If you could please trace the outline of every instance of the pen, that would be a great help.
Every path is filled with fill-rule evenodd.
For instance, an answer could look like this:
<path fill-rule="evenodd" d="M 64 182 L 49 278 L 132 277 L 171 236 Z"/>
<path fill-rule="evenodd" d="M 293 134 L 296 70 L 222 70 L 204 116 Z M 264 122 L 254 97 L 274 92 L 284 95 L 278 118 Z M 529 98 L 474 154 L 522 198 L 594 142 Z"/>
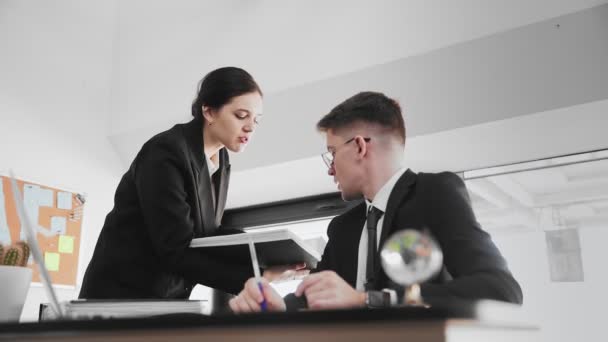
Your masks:
<path fill-rule="evenodd" d="M 260 274 L 256 251 L 255 250 L 252 238 L 250 236 L 249 241 L 249 249 L 252 261 L 253 269 L 255 278 L 258 285 L 258 287 L 263 297 L 263 299 L 260 305 L 261 305 L 261 309 L 263 312 L 267 310 L 267 304 L 266 299 L 264 296 L 263 288 L 261 280 L 261 276 Z"/>

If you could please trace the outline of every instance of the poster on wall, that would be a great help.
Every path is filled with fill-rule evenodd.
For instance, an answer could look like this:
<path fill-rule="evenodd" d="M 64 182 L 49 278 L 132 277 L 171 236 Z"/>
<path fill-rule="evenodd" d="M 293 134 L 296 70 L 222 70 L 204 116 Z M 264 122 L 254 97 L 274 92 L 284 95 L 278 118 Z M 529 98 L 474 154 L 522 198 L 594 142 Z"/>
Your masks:
<path fill-rule="evenodd" d="M 40 248 L 53 285 L 61 285 L 75 288 L 77 274 L 83 210 L 85 202 L 84 195 L 17 179 L 18 186 L 23 196 L 24 206 L 35 227 L 37 240 Z M 25 239 L 25 231 L 22 230 L 10 185 L 10 177 L 0 176 L 0 242 L 4 247 Z M 34 264 L 33 259 L 30 255 L 27 266 L 33 270 L 32 283 L 40 283 L 40 275 L 38 269 Z"/>

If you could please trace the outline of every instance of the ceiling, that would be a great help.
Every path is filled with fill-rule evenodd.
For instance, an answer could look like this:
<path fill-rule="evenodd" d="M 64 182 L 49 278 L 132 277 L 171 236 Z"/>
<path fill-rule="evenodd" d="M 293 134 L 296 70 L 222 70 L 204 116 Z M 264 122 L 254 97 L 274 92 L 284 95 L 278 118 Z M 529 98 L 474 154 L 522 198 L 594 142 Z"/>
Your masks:
<path fill-rule="evenodd" d="M 239 65 L 252 73 L 265 91 L 265 118 L 244 154 L 230 156 L 235 172 L 312 159 L 325 148 L 314 126 L 320 117 L 345 98 L 361 90 L 379 90 L 398 100 L 402 104 L 409 137 L 421 137 L 466 127 L 608 99 L 608 5 L 605 0 L 468 0 L 450 1 L 378 0 L 292 1 L 237 0 L 215 1 L 183 0 L 52 0 L 0 0 L 0 40 L 3 44 L 1 57 L 0 102 L 5 116 L 29 113 L 23 120 L 41 120 L 82 132 L 83 138 L 100 136 L 100 144 L 108 141 L 123 165 L 110 170 L 120 176 L 144 142 L 155 134 L 190 118 L 189 109 L 199 79 L 210 70 L 223 65 Z"/>
<path fill-rule="evenodd" d="M 265 120 L 246 152 L 233 157 L 233 169 L 242 170 L 310 157 L 324 149 L 313 124 L 338 102 L 363 88 L 384 91 L 405 104 L 409 136 L 421 135 L 601 99 L 608 98 L 608 70 L 595 68 L 602 61 L 589 59 L 608 53 L 608 46 L 596 42 L 607 36 L 597 30 L 604 25 L 601 20 L 590 20 L 591 11 L 576 13 L 607 2 L 603 1 L 562 1 L 548 0 L 526 1 L 306 1 L 142 1 L 117 2 L 113 38 L 111 100 L 108 137 L 126 167 L 145 140 L 175 123 L 187 120 L 197 82 L 207 72 L 222 65 L 238 65 L 250 71 L 265 91 Z M 568 71 L 570 62 L 582 70 L 577 79 Z M 550 92 L 538 93 L 548 80 L 554 85 Z M 590 35 L 581 47 L 577 34 Z M 547 58 L 556 59 L 551 63 L 544 63 Z M 547 41 L 548 48 L 537 43 Z M 598 51 L 586 52 L 591 47 Z"/>

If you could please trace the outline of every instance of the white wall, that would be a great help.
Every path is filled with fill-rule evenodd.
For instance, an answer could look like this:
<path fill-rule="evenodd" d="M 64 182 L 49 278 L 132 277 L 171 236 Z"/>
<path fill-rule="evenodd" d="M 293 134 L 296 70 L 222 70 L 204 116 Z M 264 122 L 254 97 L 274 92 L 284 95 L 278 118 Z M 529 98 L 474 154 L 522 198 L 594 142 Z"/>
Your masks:
<path fill-rule="evenodd" d="M 68 126 L 52 124 L 43 118 L 37 118 L 25 108 L 8 108 L 0 102 L 0 113 L 12 113 L 11 118 L 4 115 L 0 118 L 0 169 L 5 171 L 9 168 L 13 169 L 18 178 L 62 189 L 87 193 L 87 201 L 85 205 L 81 235 L 80 253 L 77 280 L 79 285 L 91 255 L 106 214 L 111 208 L 115 188 L 122 168 L 108 142 L 95 134 L 88 134 L 78 125 Z M 28 320 L 37 319 L 38 306 L 39 302 L 48 302 L 41 287 L 31 287 L 21 319 Z M 77 297 L 78 289 L 58 290 L 62 299 L 71 299 Z"/>
<path fill-rule="evenodd" d="M 123 168 L 106 138 L 111 95 L 110 82 L 115 1 L 19 1 L 3 0 L 0 4 L 0 39 L 2 43 L 0 57 L 0 141 L 0 169 L 4 174 L 10 167 L 22 179 L 72 191 L 86 192 L 88 196 L 84 211 L 78 271 L 78 285 L 89 259 L 106 214 L 111 209 L 113 193 Z M 48 302 L 41 287 L 31 287 L 22 316 L 23 320 L 37 320 L 39 302 Z M 60 289 L 59 295 L 63 300 L 77 297 L 77 289 Z"/>
<path fill-rule="evenodd" d="M 604 259 L 605 249 L 603 243 L 608 237 L 608 229 L 581 227 L 579 233 L 584 275 L 584 282 L 551 282 L 549 274 L 549 264 L 544 233 L 540 231 L 522 233 L 496 234 L 493 239 L 507 260 L 515 278 L 520 282 L 524 295 L 524 308 L 531 322 L 540 326 L 543 341 L 574 341 L 583 336 L 586 341 L 605 341 L 604 317 L 603 311 L 608 303 L 605 291 L 608 285 L 608 277 L 605 271 Z"/>

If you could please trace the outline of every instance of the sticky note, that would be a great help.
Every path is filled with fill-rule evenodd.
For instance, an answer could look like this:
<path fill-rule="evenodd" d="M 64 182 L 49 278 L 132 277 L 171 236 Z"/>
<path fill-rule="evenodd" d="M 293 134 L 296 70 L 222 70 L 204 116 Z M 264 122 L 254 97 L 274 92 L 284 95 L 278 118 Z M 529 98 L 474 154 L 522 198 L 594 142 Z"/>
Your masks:
<path fill-rule="evenodd" d="M 71 193 L 65 192 L 61 192 L 61 191 L 57 193 L 57 208 L 62 209 L 72 209 L 72 197 Z"/>
<path fill-rule="evenodd" d="M 39 206 L 52 207 L 53 207 L 53 191 L 49 189 L 45 189 L 39 188 L 38 191 L 37 197 Z"/>
<path fill-rule="evenodd" d="M 36 185 L 28 184 L 24 184 L 23 195 L 23 199 L 26 206 L 29 204 L 33 204 L 37 206 L 39 203 L 38 193 L 40 189 L 40 187 Z"/>
<path fill-rule="evenodd" d="M 56 216 L 52 216 L 51 219 L 51 232 L 55 233 L 56 234 L 65 234 L 66 232 L 66 227 L 67 221 L 66 217 Z"/>
<path fill-rule="evenodd" d="M 72 254 L 73 252 L 74 240 L 74 236 L 61 235 L 59 236 L 58 247 L 58 251 L 61 253 L 65 253 Z"/>
<path fill-rule="evenodd" d="M 59 270 L 60 260 L 60 255 L 59 253 L 49 252 L 45 252 L 45 264 L 49 272 L 50 271 L 57 271 Z"/>

